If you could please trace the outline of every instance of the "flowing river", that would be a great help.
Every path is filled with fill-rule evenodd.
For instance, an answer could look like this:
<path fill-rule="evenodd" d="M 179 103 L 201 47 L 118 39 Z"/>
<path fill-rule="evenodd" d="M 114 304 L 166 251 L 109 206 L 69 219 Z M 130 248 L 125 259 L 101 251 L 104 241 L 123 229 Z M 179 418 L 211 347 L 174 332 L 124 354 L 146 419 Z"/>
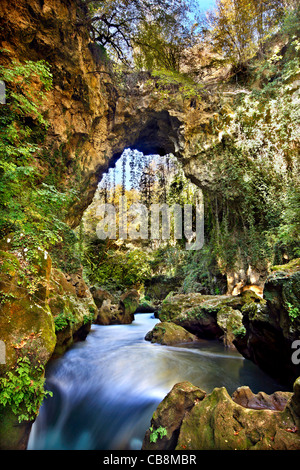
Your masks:
<path fill-rule="evenodd" d="M 140 449 L 145 432 L 150 424 L 151 417 L 158 404 L 177 382 L 189 381 L 209 393 L 215 387 L 225 386 L 230 394 L 240 385 L 248 385 L 254 392 L 263 391 L 270 393 L 281 389 L 279 385 L 249 361 L 244 359 L 238 352 L 225 349 L 221 342 L 201 340 L 197 346 L 173 347 L 154 344 L 144 340 L 145 335 L 159 321 L 150 314 L 136 314 L 134 322 L 130 325 L 93 326 L 86 340 L 76 344 L 61 358 L 52 362 L 48 367 L 46 373 L 46 389 L 53 391 L 53 397 L 46 398 L 31 432 L 28 449 L 90 449 L 109 450 Z"/>

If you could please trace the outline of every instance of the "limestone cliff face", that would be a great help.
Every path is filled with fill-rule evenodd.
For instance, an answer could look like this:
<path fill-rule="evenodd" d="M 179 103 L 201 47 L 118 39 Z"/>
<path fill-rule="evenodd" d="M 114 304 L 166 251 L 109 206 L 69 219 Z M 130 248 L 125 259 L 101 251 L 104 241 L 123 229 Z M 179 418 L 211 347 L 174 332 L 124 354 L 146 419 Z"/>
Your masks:
<path fill-rule="evenodd" d="M 0 35 L 1 47 L 9 51 L 1 57 L 1 64 L 8 64 L 13 57 L 21 62 L 25 60 L 45 60 L 50 64 L 53 77 L 53 90 L 48 94 L 45 109 L 50 125 L 47 142 L 49 153 L 56 155 L 57 165 L 61 165 L 63 159 L 65 171 L 62 177 L 66 184 L 72 186 L 76 175 L 80 175 L 80 189 L 85 195 L 85 201 L 81 206 L 86 206 L 91 198 L 99 177 L 107 161 L 107 136 L 109 132 L 112 102 L 113 89 L 109 75 L 99 57 L 99 53 L 91 46 L 87 30 L 79 25 L 80 15 L 84 14 L 74 0 L 40 0 L 12 2 L 5 0 L 0 4 L 0 21 L 2 25 Z M 74 213 L 69 221 L 74 224 Z"/>
<path fill-rule="evenodd" d="M 48 93 L 45 109 L 50 126 L 46 144 L 50 154 L 54 154 L 58 166 L 64 165 L 62 179 L 65 185 L 73 187 L 75 179 L 80 196 L 69 217 L 70 224 L 74 227 L 78 224 L 85 209 L 90 203 L 101 175 L 108 166 L 113 164 L 126 147 L 136 148 L 148 153 L 166 154 L 171 152 L 183 160 L 186 173 L 194 181 L 204 187 L 212 184 L 213 177 L 204 161 L 202 169 L 193 160 L 211 144 L 211 120 L 218 115 L 221 101 L 214 88 L 225 76 L 214 76 L 215 71 L 206 66 L 205 80 L 208 86 L 200 101 L 183 99 L 179 92 L 163 97 L 153 80 L 149 82 L 149 74 L 127 74 L 119 84 L 106 63 L 100 49 L 91 42 L 88 32 L 80 23 L 85 13 L 75 0 L 20 0 L 14 3 L 4 0 L 0 4 L 0 39 L 1 47 L 9 52 L 3 53 L 0 64 L 8 64 L 13 57 L 21 62 L 25 60 L 45 60 L 50 64 L 53 77 L 53 89 Z M 202 60 L 199 64 L 209 65 L 209 56 Z"/>
<path fill-rule="evenodd" d="M 81 19 L 85 13 L 75 0 L 20 0 L 15 3 L 3 0 L 0 6 L 0 39 L 1 47 L 6 50 L 0 59 L 0 64 L 8 64 L 13 57 L 21 62 L 25 60 L 45 60 L 50 64 L 53 77 L 53 89 L 48 93 L 45 109 L 50 126 L 46 143 L 50 154 L 54 155 L 58 166 L 64 165 L 62 179 L 65 185 L 73 187 L 75 179 L 80 196 L 69 217 L 70 224 L 74 227 L 78 224 L 85 209 L 90 203 L 101 175 L 108 165 L 112 165 L 126 147 L 136 148 L 148 153 L 166 154 L 171 152 L 184 160 L 187 175 L 205 187 L 204 173 L 209 184 L 211 177 L 206 168 L 200 179 L 193 161 L 196 139 L 204 149 L 209 140 L 211 118 L 216 115 L 219 97 L 210 91 L 203 94 L 203 99 L 196 104 L 189 100 L 183 100 L 179 93 L 163 98 L 154 81 L 149 86 L 149 76 L 145 74 L 130 74 L 122 78 L 122 83 L 118 83 L 106 64 L 100 49 L 91 42 L 88 32 L 81 24 Z M 208 82 L 212 74 L 207 72 Z"/>

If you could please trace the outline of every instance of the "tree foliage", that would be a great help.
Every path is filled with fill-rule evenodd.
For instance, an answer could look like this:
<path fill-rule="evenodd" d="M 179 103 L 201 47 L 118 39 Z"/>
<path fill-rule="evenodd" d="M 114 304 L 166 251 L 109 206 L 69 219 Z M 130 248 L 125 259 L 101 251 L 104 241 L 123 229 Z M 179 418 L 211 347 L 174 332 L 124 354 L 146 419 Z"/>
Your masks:
<path fill-rule="evenodd" d="M 45 147 L 45 138 L 48 128 L 48 124 L 41 110 L 46 96 L 52 85 L 52 77 L 49 66 L 43 61 L 26 61 L 23 65 L 13 60 L 8 67 L 0 66 L 0 79 L 6 83 L 6 103 L 0 105 L 0 238 L 13 236 L 12 246 L 26 248 L 28 260 L 40 248 L 50 250 L 58 244 L 67 239 L 71 231 L 64 221 L 70 202 L 74 197 L 74 190 L 63 191 L 52 181 L 47 172 L 49 166 L 48 155 L 49 150 Z"/>
<path fill-rule="evenodd" d="M 79 23 L 85 25 L 90 31 L 92 40 L 100 44 L 110 53 L 112 57 L 130 64 L 133 55 L 139 68 L 151 69 L 156 66 L 178 70 L 179 58 L 183 48 L 188 46 L 190 42 L 188 41 L 189 33 L 188 25 L 189 21 L 187 14 L 190 2 L 183 0 L 159 0 L 155 2 L 148 0 L 105 0 L 101 1 L 95 0 L 82 0 L 83 11 Z"/>
<path fill-rule="evenodd" d="M 240 65 L 245 63 L 249 59 L 258 51 L 263 53 L 264 43 L 267 37 L 274 32 L 284 15 L 284 2 L 281 0 L 217 0 L 216 8 L 208 12 L 207 17 L 207 26 L 209 36 L 214 48 L 219 52 L 234 65 Z"/>
<path fill-rule="evenodd" d="M 139 69 L 148 70 L 159 70 L 163 69 L 172 71 L 179 72 L 181 59 L 185 49 L 191 46 L 192 42 L 192 37 L 191 32 L 185 22 L 185 11 L 181 7 L 170 13 L 163 11 L 158 17 L 151 21 L 143 21 L 133 39 L 134 49 L 133 53 L 135 64 Z"/>

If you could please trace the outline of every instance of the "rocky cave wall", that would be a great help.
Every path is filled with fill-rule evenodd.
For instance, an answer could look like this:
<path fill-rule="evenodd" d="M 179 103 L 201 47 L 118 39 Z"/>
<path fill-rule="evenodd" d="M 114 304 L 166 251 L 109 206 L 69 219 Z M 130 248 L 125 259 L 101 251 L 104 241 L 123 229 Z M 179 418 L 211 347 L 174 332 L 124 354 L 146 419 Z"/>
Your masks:
<path fill-rule="evenodd" d="M 44 107 L 50 126 L 46 143 L 49 152 L 57 153 L 57 159 L 64 157 L 65 171 L 62 177 L 66 186 L 72 187 L 74 180 L 74 166 L 80 173 L 80 203 L 76 204 L 69 215 L 69 222 L 72 227 L 78 225 L 83 212 L 90 203 L 102 173 L 117 160 L 125 148 L 132 147 L 147 153 L 157 153 L 163 155 L 171 152 L 183 160 L 189 177 L 193 166 L 190 162 L 194 154 L 194 144 L 191 134 L 199 136 L 198 141 L 208 144 L 209 137 L 209 121 L 215 114 L 219 98 L 212 93 L 208 94 L 196 107 L 190 100 L 184 100 L 179 95 L 163 98 L 157 89 L 154 82 L 149 87 L 149 77 L 147 73 L 130 74 L 123 77 L 121 85 L 117 83 L 101 51 L 91 41 L 87 30 L 82 24 L 81 18 L 84 12 L 75 0 L 21 0 L 16 3 L 3 0 L 0 6 L 0 22 L 2 26 L 0 33 L 1 47 L 9 52 L 2 54 L 1 65 L 8 65 L 13 57 L 22 62 L 28 60 L 44 60 L 50 64 L 53 80 L 53 88 L 48 94 Z M 195 169 L 193 168 L 195 182 L 199 182 Z"/>
<path fill-rule="evenodd" d="M 47 152 L 53 156 L 52 165 L 61 169 L 60 176 L 63 188 L 77 188 L 79 197 L 69 211 L 68 222 L 71 227 L 77 227 L 85 210 L 91 202 L 101 176 L 109 166 L 113 166 L 125 148 L 135 148 L 146 153 L 157 153 L 163 155 L 171 152 L 182 162 L 185 175 L 210 195 L 217 190 L 211 158 L 222 160 L 222 156 L 209 151 L 223 139 L 215 130 L 230 110 L 236 95 L 242 89 L 228 80 L 228 67 L 213 66 L 215 57 L 209 51 L 193 50 L 193 65 L 199 72 L 203 86 L 200 97 L 196 99 L 186 99 L 178 92 L 162 95 L 155 81 L 151 80 L 148 73 L 129 73 L 120 78 L 115 75 L 100 48 L 92 42 L 82 20 L 85 12 L 76 0 L 20 0 L 16 3 L 3 0 L 0 5 L 0 35 L 1 47 L 7 51 L 0 58 L 1 64 L 8 65 L 13 57 L 21 61 L 42 59 L 49 62 L 53 76 L 53 88 L 48 94 L 44 107 L 50 126 L 46 141 Z M 267 274 L 264 268 L 257 269 L 241 259 L 234 270 L 227 272 L 228 293 L 238 294 L 246 284 L 257 285 L 261 292 Z"/>

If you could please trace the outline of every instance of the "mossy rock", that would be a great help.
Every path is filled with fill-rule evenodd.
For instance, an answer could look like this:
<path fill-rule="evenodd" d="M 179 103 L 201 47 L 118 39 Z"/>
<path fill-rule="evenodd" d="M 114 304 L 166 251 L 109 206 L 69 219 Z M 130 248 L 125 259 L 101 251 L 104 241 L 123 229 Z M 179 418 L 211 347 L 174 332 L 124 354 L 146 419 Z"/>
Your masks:
<path fill-rule="evenodd" d="M 275 265 L 270 268 L 271 273 L 278 272 L 283 272 L 287 273 L 292 274 L 298 271 L 300 271 L 300 258 L 295 258 L 297 259 L 294 259 L 285 264 L 281 265 Z"/>
<path fill-rule="evenodd" d="M 49 306 L 54 319 L 57 339 L 56 346 L 53 355 L 55 357 L 62 355 L 76 340 L 84 340 L 90 330 L 92 322 L 97 318 L 97 307 L 91 294 L 86 284 L 84 288 L 85 295 L 83 296 L 73 285 L 60 270 L 56 269 L 52 271 L 50 287 L 49 302 Z"/>
<path fill-rule="evenodd" d="M 295 381 L 293 393 L 284 392 L 277 392 L 270 396 L 262 393 L 255 395 L 247 387 L 247 394 L 236 391 L 231 398 L 225 387 L 215 388 L 208 396 L 199 388 L 187 382 L 176 384 L 159 405 L 153 415 L 150 428 L 146 431 L 142 449 L 151 451 L 164 450 L 192 451 L 199 450 L 300 450 L 300 435 L 299 431 L 300 417 L 300 378 Z M 164 436 L 154 442 L 150 435 L 157 430 L 164 428 Z M 242 401 L 243 405 L 237 402 Z"/>
<path fill-rule="evenodd" d="M 190 294 L 181 294 L 169 295 L 163 300 L 160 315 L 160 319 L 163 321 L 173 321 L 173 319 L 177 317 L 184 312 L 197 306 L 202 303 L 206 300 L 212 296 L 205 296 L 201 294 L 197 293 L 192 293 Z"/>
<path fill-rule="evenodd" d="M 112 301 L 113 299 L 111 294 L 107 291 L 101 288 L 94 286 L 93 285 L 90 289 L 91 292 L 95 303 L 99 310 L 102 306 L 104 301 L 108 301 L 106 300 Z"/>
<path fill-rule="evenodd" d="M 290 335 L 299 336 L 300 330 L 300 271 L 295 271 L 294 268 L 292 270 L 282 271 L 277 271 L 269 276 L 266 281 L 264 289 L 264 298 L 267 302 L 267 306 L 274 324 L 275 323 L 282 329 L 286 338 Z"/>
<path fill-rule="evenodd" d="M 192 333 L 200 337 L 213 338 L 220 338 L 227 335 L 228 330 L 234 330 L 240 334 L 245 333 L 242 321 L 242 317 L 241 310 L 247 305 L 252 304 L 256 306 L 264 304 L 266 302 L 251 291 L 246 291 L 238 296 L 219 295 L 215 296 L 198 294 L 181 294 L 168 297 L 163 303 L 159 317 L 161 321 L 171 321 L 183 327 Z M 229 321 L 227 329 L 227 320 L 231 316 L 232 326 Z M 227 344 L 232 344 L 233 338 L 232 336 Z"/>
<path fill-rule="evenodd" d="M 121 295 L 119 303 L 119 310 L 121 311 L 120 318 L 120 323 L 124 324 L 129 323 L 131 323 L 134 319 L 134 314 L 139 304 L 139 300 L 140 296 L 137 290 L 133 289 L 132 289 L 128 291 Z"/>
<path fill-rule="evenodd" d="M 56 340 L 53 318 L 47 302 L 47 288 L 43 286 L 48 283 L 50 274 L 49 268 L 49 258 L 44 271 L 45 276 L 42 284 L 44 285 L 31 295 L 28 291 L 28 280 L 24 279 L 24 275 L 22 271 L 20 261 L 13 253 L 1 252 L 1 257 L 3 261 L 0 273 L 0 287 L 3 294 L 0 309 L 0 322 L 1 340 L 5 342 L 6 356 L 6 364 L 0 366 L 0 374 L 2 375 L 16 365 L 17 358 L 23 355 L 27 355 L 35 366 L 38 360 L 41 365 L 45 365 L 50 358 L 55 346 Z"/>
<path fill-rule="evenodd" d="M 197 387 L 188 382 L 182 382 L 174 385 L 174 386 L 154 412 L 151 421 L 151 426 L 147 431 L 142 446 L 142 450 L 170 450 L 174 449 L 176 445 L 181 424 L 186 413 L 190 411 L 194 405 L 204 399 L 206 393 Z M 162 428 L 168 431 L 166 435 L 155 442 L 152 442 L 151 436 L 154 431 L 160 428 Z"/>
<path fill-rule="evenodd" d="M 294 418 L 287 407 L 283 412 L 267 410 L 256 410 L 245 408 L 233 401 L 225 388 L 217 388 L 196 406 L 195 405 L 183 421 L 177 443 L 176 450 L 260 450 L 293 450 L 300 449 L 300 437 L 298 431 L 295 431 L 295 423 Z"/>
<path fill-rule="evenodd" d="M 134 319 L 134 315 L 139 305 L 139 293 L 136 289 L 132 289 L 123 293 L 119 298 L 120 299 L 114 301 L 114 297 L 105 291 L 101 292 L 96 299 L 96 301 L 98 304 L 98 309 L 96 318 L 95 323 L 103 325 L 124 324 L 131 324 Z M 93 291 L 94 297 L 95 295 L 95 291 Z"/>
<path fill-rule="evenodd" d="M 2 293 L 0 309 L 0 323 L 1 339 L 5 345 L 5 363 L 0 365 L 0 375 L 5 376 L 7 372 L 13 371 L 17 364 L 17 360 L 24 357 L 29 359 L 31 368 L 41 367 L 41 376 L 44 367 L 52 355 L 56 344 L 54 321 L 47 302 L 48 298 L 51 267 L 51 259 L 41 251 L 40 256 L 40 262 L 37 262 L 36 274 L 38 280 L 32 293 L 29 289 L 32 280 L 27 277 L 24 268 L 26 261 L 16 253 L 1 252 L 0 287 Z M 18 417 L 13 413 L 9 405 L 0 407 L 1 421 L 1 448 L 6 449 L 25 449 L 27 444 L 31 423 L 18 423 Z"/>
<path fill-rule="evenodd" d="M 0 407 L 0 450 L 26 450 L 30 433 L 31 427 L 34 422 L 25 422 L 19 423 L 17 417 L 10 409 L 6 408 L 4 409 Z"/>
<path fill-rule="evenodd" d="M 146 334 L 145 339 L 154 343 L 158 343 L 164 345 L 172 345 L 184 343 L 188 343 L 193 342 L 198 340 L 198 338 L 180 326 L 175 324 L 171 322 L 162 322 L 156 324 L 152 330 Z"/>
<path fill-rule="evenodd" d="M 235 348 L 233 343 L 236 337 L 240 337 L 246 335 L 246 330 L 243 324 L 243 315 L 240 310 L 236 310 L 229 306 L 225 306 L 220 309 L 217 314 L 217 322 L 224 332 L 223 341 L 225 346 L 232 348 Z"/>

